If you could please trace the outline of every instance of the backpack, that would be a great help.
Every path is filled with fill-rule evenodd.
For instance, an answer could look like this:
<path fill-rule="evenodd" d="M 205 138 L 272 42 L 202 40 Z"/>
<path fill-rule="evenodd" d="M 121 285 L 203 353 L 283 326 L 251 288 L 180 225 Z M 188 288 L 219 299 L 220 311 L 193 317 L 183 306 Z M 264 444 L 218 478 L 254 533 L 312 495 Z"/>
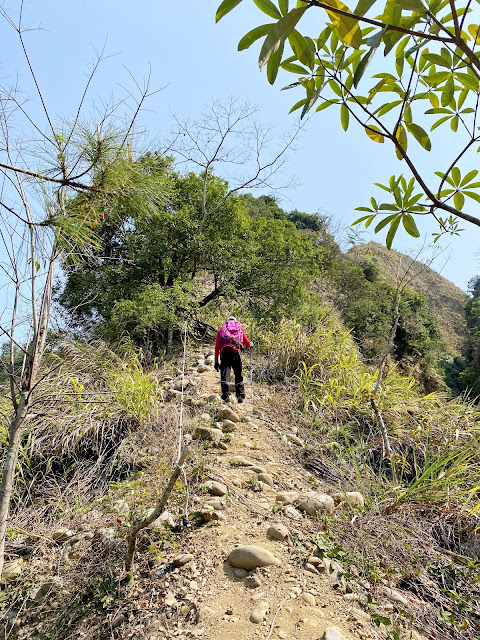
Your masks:
<path fill-rule="evenodd" d="M 241 351 L 243 348 L 243 329 L 239 321 L 226 321 L 220 329 L 220 339 L 219 350 L 221 354 L 225 349 L 229 350 L 233 350 L 237 352 Z"/>

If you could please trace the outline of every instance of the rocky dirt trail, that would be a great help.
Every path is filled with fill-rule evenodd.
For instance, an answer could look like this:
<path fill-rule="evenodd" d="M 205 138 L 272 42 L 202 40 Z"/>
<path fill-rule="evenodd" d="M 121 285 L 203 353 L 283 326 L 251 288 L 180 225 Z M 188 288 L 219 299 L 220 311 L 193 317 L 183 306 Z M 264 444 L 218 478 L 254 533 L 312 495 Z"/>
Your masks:
<path fill-rule="evenodd" d="M 249 401 L 239 405 L 234 398 L 228 406 L 220 401 L 218 375 L 213 368 L 212 353 L 198 357 L 195 365 L 187 368 L 185 401 L 199 414 L 194 438 L 211 442 L 205 453 L 209 477 L 202 487 L 204 493 L 193 497 L 193 504 L 205 524 L 188 532 L 184 548 L 161 562 L 177 566 L 164 577 L 165 603 L 186 613 L 194 602 L 195 616 L 188 630 L 179 623 L 170 629 L 160 628 L 149 636 L 150 640 L 168 637 L 197 637 L 212 640 L 241 640 L 279 638 L 302 640 L 347 640 L 383 637 L 372 624 L 370 615 L 360 608 L 357 595 L 341 581 L 342 566 L 319 552 L 312 539 L 322 528 L 321 519 L 333 511 L 341 500 L 362 504 L 364 497 L 357 493 L 333 496 L 317 486 L 313 487 L 310 474 L 299 465 L 295 457 L 295 449 L 303 445 L 293 425 L 283 433 L 267 414 Z M 172 398 L 180 397 L 178 378 L 170 392 Z"/>

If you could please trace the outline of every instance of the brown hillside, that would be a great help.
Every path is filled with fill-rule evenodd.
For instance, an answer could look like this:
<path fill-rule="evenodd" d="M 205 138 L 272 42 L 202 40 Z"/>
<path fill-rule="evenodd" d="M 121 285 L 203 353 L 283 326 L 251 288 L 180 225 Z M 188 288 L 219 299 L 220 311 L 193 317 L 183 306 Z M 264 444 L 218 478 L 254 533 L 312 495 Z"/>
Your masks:
<path fill-rule="evenodd" d="M 402 277 L 408 272 L 407 279 L 411 281 L 409 286 L 426 297 L 435 316 L 449 353 L 453 356 L 461 355 L 467 331 L 464 308 L 468 296 L 459 288 L 433 269 L 418 261 L 414 260 L 410 257 L 394 250 L 389 250 L 384 246 L 374 242 L 356 246 L 347 253 L 356 260 L 365 258 L 366 252 L 370 252 L 371 257 L 377 262 L 385 279 L 394 283 L 398 282 L 398 277 Z"/>

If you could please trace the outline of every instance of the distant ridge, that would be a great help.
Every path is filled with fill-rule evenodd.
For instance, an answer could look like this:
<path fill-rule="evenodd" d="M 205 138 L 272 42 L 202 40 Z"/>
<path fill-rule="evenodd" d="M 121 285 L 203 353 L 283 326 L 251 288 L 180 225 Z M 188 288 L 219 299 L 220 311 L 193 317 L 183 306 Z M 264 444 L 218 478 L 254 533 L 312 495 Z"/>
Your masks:
<path fill-rule="evenodd" d="M 384 246 L 374 242 L 366 244 L 360 244 L 349 250 L 347 254 L 357 261 L 366 258 L 365 254 L 369 251 L 379 267 L 384 278 L 393 284 L 397 282 L 397 273 L 403 275 L 408 269 L 408 279 L 413 278 L 409 285 L 413 289 L 425 296 L 435 317 L 449 354 L 455 357 L 461 356 L 467 333 L 467 329 L 464 311 L 464 307 L 468 297 L 462 290 L 433 269 L 400 252 L 393 250 L 389 250 Z"/>

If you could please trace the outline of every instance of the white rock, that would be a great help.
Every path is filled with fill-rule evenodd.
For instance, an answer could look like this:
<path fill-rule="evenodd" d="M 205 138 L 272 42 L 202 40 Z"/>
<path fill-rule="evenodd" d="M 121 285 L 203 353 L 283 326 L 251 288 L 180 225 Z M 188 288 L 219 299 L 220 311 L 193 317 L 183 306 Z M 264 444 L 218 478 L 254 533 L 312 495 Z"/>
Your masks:
<path fill-rule="evenodd" d="M 264 620 L 269 609 L 269 604 L 265 601 L 260 601 L 253 610 L 250 616 L 250 620 L 252 623 L 259 624 Z"/>
<path fill-rule="evenodd" d="M 310 605 L 314 606 L 316 603 L 315 596 L 312 594 L 308 592 L 304 592 L 303 594 L 302 592 L 302 598 L 304 602 Z"/>
<path fill-rule="evenodd" d="M 215 442 L 220 442 L 223 438 L 223 433 L 221 430 L 208 427 L 201 426 L 197 426 L 195 432 L 195 438 L 197 439 Z"/>
<path fill-rule="evenodd" d="M 222 431 L 225 433 L 231 433 L 235 431 L 236 431 L 236 423 L 228 419 L 223 419 L 222 422 Z"/>
<path fill-rule="evenodd" d="M 277 566 L 281 564 L 280 560 L 277 558 L 269 551 L 260 547 L 252 545 L 242 545 L 232 550 L 228 556 L 228 560 L 232 566 L 248 570 L 252 570 L 258 567 Z"/>
<path fill-rule="evenodd" d="M 5 562 L 3 566 L 2 578 L 8 581 L 12 581 L 17 579 L 21 575 L 22 571 L 22 560 L 23 559 L 19 558 L 12 561 Z"/>
<path fill-rule="evenodd" d="M 295 491 L 279 491 L 276 497 L 276 501 L 282 504 L 287 505 L 293 504 L 299 497 L 299 493 Z"/>
<path fill-rule="evenodd" d="M 240 422 L 240 416 L 234 411 L 228 407 L 220 407 L 218 411 L 218 415 L 219 419 L 226 419 L 232 421 L 236 423 Z"/>
<path fill-rule="evenodd" d="M 192 554 L 182 554 L 173 558 L 172 562 L 174 566 L 183 566 L 190 562 L 195 558 Z"/>
<path fill-rule="evenodd" d="M 227 486 L 222 483 L 214 481 L 208 481 L 203 484 L 209 494 L 221 497 L 225 495 L 228 491 Z"/>
<path fill-rule="evenodd" d="M 328 627 L 324 632 L 323 637 L 322 635 L 322 640 L 343 640 L 343 636 L 339 629 L 336 627 Z"/>
<path fill-rule="evenodd" d="M 59 544 L 67 542 L 70 538 L 74 536 L 74 532 L 69 529 L 64 527 L 60 527 L 53 532 L 52 535 L 53 540 Z"/>
<path fill-rule="evenodd" d="M 397 590 L 385 587 L 384 590 L 386 596 L 391 600 L 403 606 L 407 606 L 410 602 L 398 591 Z"/>
<path fill-rule="evenodd" d="M 296 502 L 296 506 L 299 510 L 308 513 L 311 517 L 324 512 L 331 514 L 334 512 L 335 506 L 333 498 L 327 494 L 317 492 L 313 492 L 299 497 L 299 498 Z"/>
<path fill-rule="evenodd" d="M 202 413 L 200 416 L 200 419 L 203 421 L 211 422 L 211 418 L 210 414 L 206 413 Z"/>
<path fill-rule="evenodd" d="M 259 473 L 257 476 L 258 481 L 262 482 L 272 487 L 274 486 L 274 482 L 272 477 L 270 474 L 266 473 Z"/>
<path fill-rule="evenodd" d="M 288 541 L 290 537 L 290 532 L 286 526 L 280 523 L 279 524 L 275 524 L 269 527 L 267 534 L 270 538 L 277 540 L 284 541 Z"/>
<path fill-rule="evenodd" d="M 347 503 L 351 506 L 357 506 L 363 508 L 365 504 L 365 500 L 364 495 L 357 491 L 351 492 L 338 492 L 333 495 L 333 499 L 334 499 L 336 503 Z"/>
<path fill-rule="evenodd" d="M 297 436 L 293 434 L 287 434 L 287 440 L 298 446 L 303 447 L 305 446 L 303 440 Z"/>

